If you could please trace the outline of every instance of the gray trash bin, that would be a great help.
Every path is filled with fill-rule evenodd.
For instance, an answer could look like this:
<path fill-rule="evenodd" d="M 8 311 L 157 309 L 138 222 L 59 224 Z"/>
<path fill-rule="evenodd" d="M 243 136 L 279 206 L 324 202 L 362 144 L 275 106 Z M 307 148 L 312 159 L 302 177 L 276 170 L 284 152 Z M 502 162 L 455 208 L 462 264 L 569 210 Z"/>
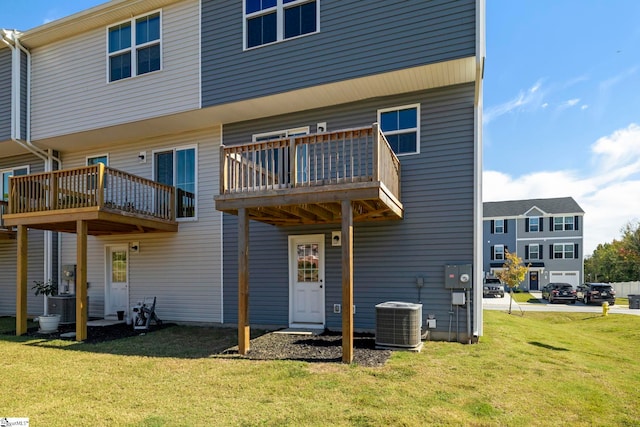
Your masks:
<path fill-rule="evenodd" d="M 640 309 L 640 295 L 636 294 L 632 295 L 628 295 L 629 305 L 629 309 Z"/>

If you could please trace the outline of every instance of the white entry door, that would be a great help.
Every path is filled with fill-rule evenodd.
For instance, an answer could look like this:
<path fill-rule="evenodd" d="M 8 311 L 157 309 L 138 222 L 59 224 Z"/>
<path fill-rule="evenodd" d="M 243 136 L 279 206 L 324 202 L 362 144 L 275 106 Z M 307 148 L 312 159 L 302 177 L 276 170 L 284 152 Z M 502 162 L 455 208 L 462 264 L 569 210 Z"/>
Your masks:
<path fill-rule="evenodd" d="M 118 245 L 116 246 L 108 246 L 106 250 L 106 265 L 105 308 L 105 316 L 115 316 L 120 310 L 127 312 L 129 304 L 128 273 L 128 245 Z"/>
<path fill-rule="evenodd" d="M 306 235 L 304 236 L 289 236 L 290 314 L 290 326 L 324 327 L 325 315 L 324 251 L 324 235 Z"/>

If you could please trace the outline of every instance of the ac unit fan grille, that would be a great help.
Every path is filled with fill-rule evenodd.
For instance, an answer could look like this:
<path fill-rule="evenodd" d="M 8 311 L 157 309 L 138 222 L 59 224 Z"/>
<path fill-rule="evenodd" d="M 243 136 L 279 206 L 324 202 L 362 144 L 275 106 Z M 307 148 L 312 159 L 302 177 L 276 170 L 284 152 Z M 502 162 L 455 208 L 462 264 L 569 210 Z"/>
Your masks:
<path fill-rule="evenodd" d="M 420 304 L 398 303 L 384 303 L 376 306 L 376 337 L 375 341 L 377 345 L 404 347 L 416 347 L 420 345 L 421 341 L 421 331 L 422 307 Z"/>

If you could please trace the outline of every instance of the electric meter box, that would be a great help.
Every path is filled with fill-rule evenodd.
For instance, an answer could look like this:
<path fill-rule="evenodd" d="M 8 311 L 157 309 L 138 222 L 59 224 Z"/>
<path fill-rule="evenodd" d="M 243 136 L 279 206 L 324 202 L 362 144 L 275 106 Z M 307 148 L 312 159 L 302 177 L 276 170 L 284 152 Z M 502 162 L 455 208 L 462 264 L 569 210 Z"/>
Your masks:
<path fill-rule="evenodd" d="M 445 289 L 468 289 L 472 287 L 472 264 L 462 264 L 460 265 L 445 265 Z"/>

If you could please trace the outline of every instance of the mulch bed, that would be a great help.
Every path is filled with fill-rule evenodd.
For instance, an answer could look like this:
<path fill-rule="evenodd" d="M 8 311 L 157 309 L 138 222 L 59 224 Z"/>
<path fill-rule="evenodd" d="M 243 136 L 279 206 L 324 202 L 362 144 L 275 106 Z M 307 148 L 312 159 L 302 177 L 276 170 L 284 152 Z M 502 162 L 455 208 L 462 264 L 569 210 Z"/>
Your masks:
<path fill-rule="evenodd" d="M 342 362 L 342 335 L 338 332 L 328 331 L 320 335 L 294 335 L 274 333 L 268 333 L 252 340 L 250 344 L 250 349 L 246 357 L 255 360 L 295 360 L 309 362 Z M 390 349 L 375 349 L 375 337 L 370 334 L 354 334 L 354 354 L 353 363 L 363 366 L 374 367 L 383 366 L 392 354 Z M 227 350 L 237 352 L 237 346 Z"/>
<path fill-rule="evenodd" d="M 295 335 L 269 332 L 252 339 L 250 343 L 250 350 L 246 356 L 238 356 L 238 346 L 219 350 L 221 355 L 230 355 L 255 360 L 292 360 L 309 362 L 342 363 L 342 335 L 338 332 L 326 331 L 319 335 Z M 94 344 L 129 337 L 152 333 L 158 330 L 174 326 L 176 324 L 164 323 L 160 326 L 152 324 L 148 331 L 136 330 L 130 325 L 121 323 L 108 326 L 88 326 L 86 344 Z M 385 349 L 375 349 L 375 337 L 371 334 L 363 334 L 355 333 L 354 338 L 354 356 L 353 363 L 363 366 L 372 367 L 383 366 L 392 354 L 391 350 Z M 60 325 L 58 332 L 47 334 L 38 333 L 38 327 L 30 328 L 26 335 L 39 338 L 50 339 L 74 340 L 75 338 L 65 338 L 60 335 L 69 332 L 75 332 L 75 324 Z M 235 334 L 235 329 L 229 329 L 230 333 Z M 15 334 L 14 330 L 5 334 Z"/>

